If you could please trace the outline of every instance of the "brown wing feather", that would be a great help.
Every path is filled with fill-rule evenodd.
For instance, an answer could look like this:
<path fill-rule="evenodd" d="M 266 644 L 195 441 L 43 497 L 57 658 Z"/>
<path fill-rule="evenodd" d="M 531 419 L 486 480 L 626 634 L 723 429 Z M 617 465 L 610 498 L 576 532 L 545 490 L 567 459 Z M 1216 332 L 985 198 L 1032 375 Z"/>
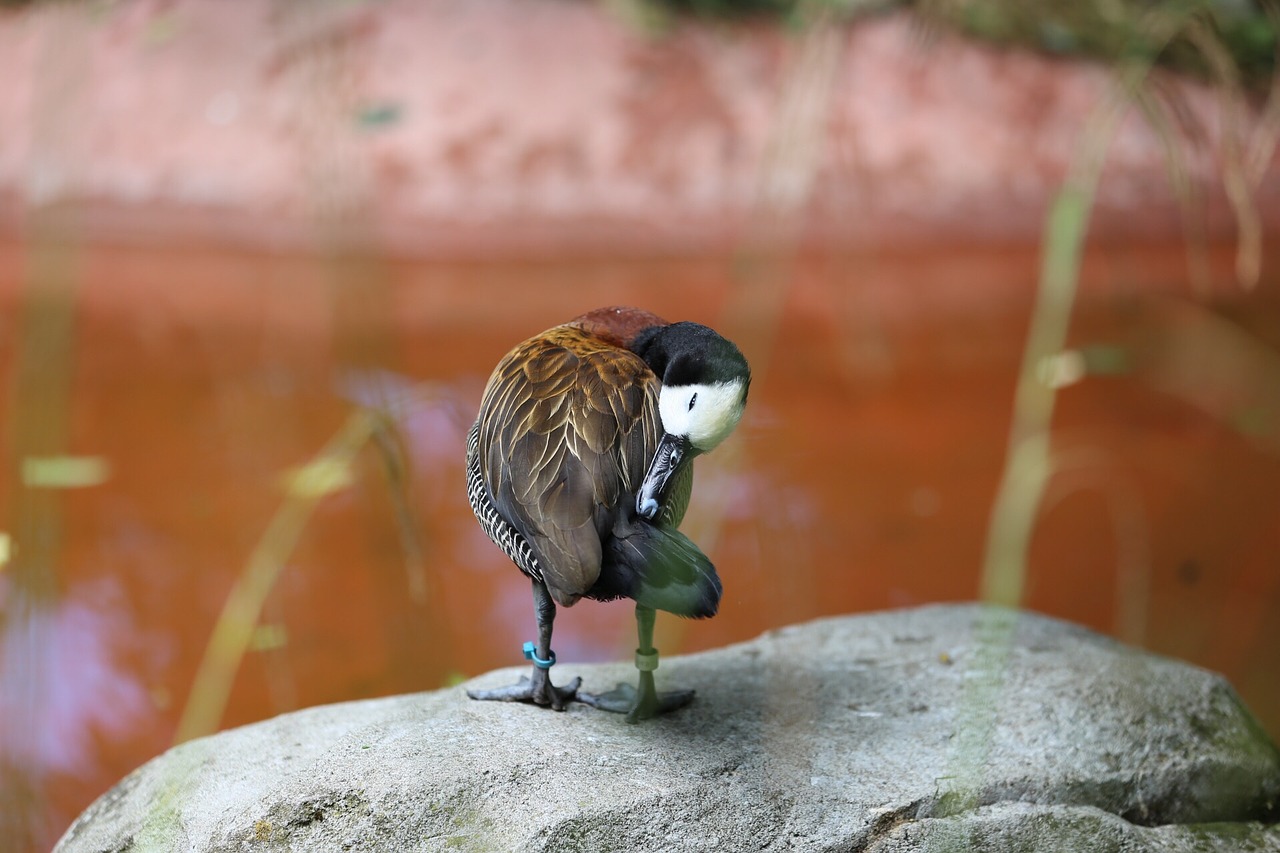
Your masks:
<path fill-rule="evenodd" d="M 598 341 L 577 328 L 561 326 L 519 345 L 499 363 L 488 383 L 481 406 L 479 443 L 482 477 L 499 512 L 534 548 L 545 580 L 559 604 L 572 604 L 595 584 L 600 571 L 602 541 L 620 512 L 627 511 L 660 438 L 657 396 L 659 382 L 641 359 L 627 351 Z"/>

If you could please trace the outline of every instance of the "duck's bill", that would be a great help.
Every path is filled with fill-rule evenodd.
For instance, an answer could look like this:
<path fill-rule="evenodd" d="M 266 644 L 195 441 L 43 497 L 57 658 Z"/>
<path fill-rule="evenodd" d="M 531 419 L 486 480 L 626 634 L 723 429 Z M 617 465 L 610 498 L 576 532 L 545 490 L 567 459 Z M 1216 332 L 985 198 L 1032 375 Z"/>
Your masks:
<path fill-rule="evenodd" d="M 665 502 L 668 491 L 680 469 L 692 458 L 687 438 L 664 433 L 637 495 L 636 506 L 638 514 L 647 519 L 652 520 L 656 518 Z"/>

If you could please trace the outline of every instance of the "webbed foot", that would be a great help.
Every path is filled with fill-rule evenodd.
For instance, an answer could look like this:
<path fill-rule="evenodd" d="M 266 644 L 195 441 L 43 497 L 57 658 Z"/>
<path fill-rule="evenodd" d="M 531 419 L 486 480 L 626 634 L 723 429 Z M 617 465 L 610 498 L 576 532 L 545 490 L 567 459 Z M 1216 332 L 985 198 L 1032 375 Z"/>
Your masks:
<path fill-rule="evenodd" d="M 535 667 L 532 678 L 522 675 L 518 683 L 504 687 L 484 690 L 467 690 L 469 698 L 477 700 L 524 702 L 551 708 L 557 711 L 564 711 L 570 702 L 578 698 L 578 690 L 581 684 L 581 678 L 577 677 L 561 688 L 552 685 L 545 669 Z"/>
<path fill-rule="evenodd" d="M 599 709 L 627 715 L 627 721 L 633 723 L 684 707 L 695 697 L 695 690 L 682 690 L 659 693 L 654 689 L 652 672 L 640 672 L 639 688 L 621 682 L 612 690 L 602 694 L 578 693 L 576 700 Z"/>

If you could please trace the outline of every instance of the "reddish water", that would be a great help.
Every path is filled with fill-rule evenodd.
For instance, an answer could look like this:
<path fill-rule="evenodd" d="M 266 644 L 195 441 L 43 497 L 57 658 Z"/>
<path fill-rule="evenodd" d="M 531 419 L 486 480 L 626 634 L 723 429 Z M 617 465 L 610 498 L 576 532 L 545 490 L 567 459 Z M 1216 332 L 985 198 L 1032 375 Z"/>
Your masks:
<path fill-rule="evenodd" d="M 57 391 L 58 358 L 44 353 L 22 383 L 13 366 L 35 320 L 16 312 L 34 249 L 0 245 L 0 355 L 6 376 L 4 454 L 13 464 L 0 512 L 16 550 L 0 581 L 7 618 L 0 662 L 5 836 L 46 849 L 78 811 L 131 769 L 170 745 L 220 607 L 284 499 L 284 476 L 319 452 L 361 400 L 409 394 L 397 423 L 410 461 L 409 496 L 425 547 L 425 594 L 417 596 L 377 453 L 361 453 L 348 486 L 322 500 L 269 595 L 252 648 L 240 666 L 220 724 L 231 727 L 311 704 L 438 688 L 457 677 L 519 662 L 519 646 L 534 630 L 528 586 L 474 523 L 463 494 L 463 440 L 489 369 L 512 343 L 592 307 L 623 302 L 719 326 L 742 343 L 756 370 L 747 420 L 728 446 L 701 461 L 688 530 L 715 558 L 727 590 L 720 615 L 707 623 L 658 622 L 664 654 L 714 647 L 809 617 L 975 597 L 990 506 L 1003 464 L 1013 384 L 1031 303 L 1035 252 L 990 250 L 856 258 L 811 256 L 796 264 L 745 264 L 728 258 L 480 264 L 365 263 L 181 249 L 147 251 L 81 247 L 62 259 L 77 274 L 67 392 Z M 1226 673 L 1272 733 L 1280 735 L 1280 398 L 1280 310 L 1275 279 L 1213 311 L 1190 303 L 1183 254 L 1174 248 L 1094 253 L 1071 340 L 1099 345 L 1121 375 L 1087 379 L 1061 393 L 1054 434 L 1060 463 L 1034 537 L 1025 604 Z M 562 661 L 625 658 L 633 642 L 629 607 L 585 602 L 557 620 L 555 645 Z M 62 490 L 25 490 L 15 472 L 32 450 L 101 458 L 107 467 L 102 484 Z"/>

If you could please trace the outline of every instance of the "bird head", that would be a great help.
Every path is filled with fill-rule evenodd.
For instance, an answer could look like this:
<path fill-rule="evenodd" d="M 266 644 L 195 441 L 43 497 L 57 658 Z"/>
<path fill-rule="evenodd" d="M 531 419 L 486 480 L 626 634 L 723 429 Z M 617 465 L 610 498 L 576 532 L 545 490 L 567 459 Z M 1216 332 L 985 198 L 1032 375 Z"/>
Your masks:
<path fill-rule="evenodd" d="M 751 376 L 748 364 L 737 346 L 708 327 L 693 322 L 680 322 L 645 331 L 636 342 L 635 350 L 663 381 L 658 398 L 663 435 L 637 496 L 637 511 L 648 519 L 656 517 L 676 474 L 698 454 L 712 450 L 731 434 L 741 418 L 748 394 Z"/>

